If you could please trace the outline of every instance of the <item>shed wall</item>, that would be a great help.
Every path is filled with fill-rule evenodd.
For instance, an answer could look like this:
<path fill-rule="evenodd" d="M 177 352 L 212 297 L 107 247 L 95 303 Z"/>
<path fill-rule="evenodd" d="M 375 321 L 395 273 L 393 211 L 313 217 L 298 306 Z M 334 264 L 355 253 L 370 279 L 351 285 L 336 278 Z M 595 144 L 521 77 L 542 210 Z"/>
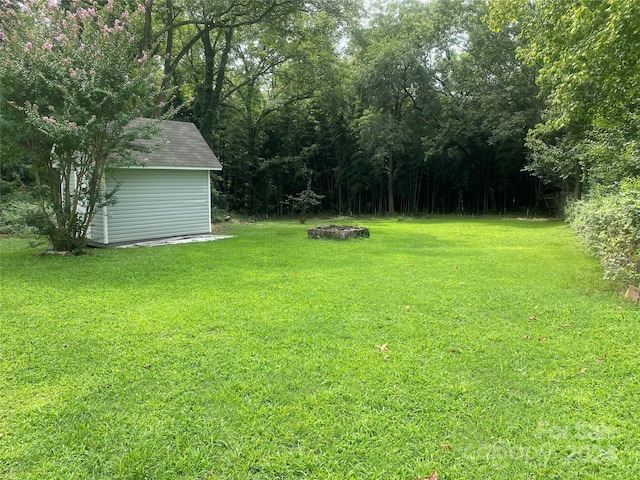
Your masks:
<path fill-rule="evenodd" d="M 209 172 L 205 170 L 166 170 L 144 169 L 126 169 L 110 174 L 106 181 L 107 191 L 119 183 L 119 189 L 116 194 L 117 203 L 98 212 L 92 225 L 90 237 L 95 242 L 107 244 L 193 234 L 209 233 L 211 229 Z"/>

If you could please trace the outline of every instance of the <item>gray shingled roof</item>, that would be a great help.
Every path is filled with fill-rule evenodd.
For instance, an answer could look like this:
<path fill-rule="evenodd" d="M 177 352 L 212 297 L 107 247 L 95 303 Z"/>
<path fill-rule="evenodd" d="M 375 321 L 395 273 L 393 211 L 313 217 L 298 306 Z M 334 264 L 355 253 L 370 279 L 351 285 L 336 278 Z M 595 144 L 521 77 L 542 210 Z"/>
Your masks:
<path fill-rule="evenodd" d="M 216 156 L 211 150 L 194 124 L 185 122 L 163 120 L 161 124 L 163 132 L 162 139 L 146 140 L 138 141 L 144 145 L 156 145 L 160 144 L 160 148 L 155 148 L 149 153 L 137 154 L 142 162 L 148 167 L 176 168 L 193 169 L 191 168 L 218 170 L 222 170 L 222 165 Z M 132 124 L 138 124 L 151 121 L 143 118 L 134 120 Z"/>

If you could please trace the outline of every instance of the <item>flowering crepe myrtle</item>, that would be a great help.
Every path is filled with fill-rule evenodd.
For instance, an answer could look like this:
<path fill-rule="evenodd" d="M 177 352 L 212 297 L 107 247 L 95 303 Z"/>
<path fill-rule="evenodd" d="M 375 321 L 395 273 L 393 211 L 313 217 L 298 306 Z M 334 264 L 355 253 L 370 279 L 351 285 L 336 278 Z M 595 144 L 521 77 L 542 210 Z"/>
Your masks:
<path fill-rule="evenodd" d="M 8 138 L 32 163 L 38 187 L 44 228 L 57 250 L 75 250 L 82 247 L 91 221 L 99 208 L 114 201 L 114 192 L 102 191 L 102 180 L 107 169 L 131 164 L 135 138 L 147 138 L 153 134 L 153 124 L 142 130 L 126 128 L 133 118 L 157 112 L 162 72 L 146 52 L 140 51 L 135 26 L 140 24 L 139 17 L 144 14 L 144 6 L 140 4 L 134 12 L 116 11 L 113 0 L 102 6 L 95 2 L 90 7 L 75 1 L 66 10 L 55 0 L 0 0 L 0 113 L 14 135 Z"/>

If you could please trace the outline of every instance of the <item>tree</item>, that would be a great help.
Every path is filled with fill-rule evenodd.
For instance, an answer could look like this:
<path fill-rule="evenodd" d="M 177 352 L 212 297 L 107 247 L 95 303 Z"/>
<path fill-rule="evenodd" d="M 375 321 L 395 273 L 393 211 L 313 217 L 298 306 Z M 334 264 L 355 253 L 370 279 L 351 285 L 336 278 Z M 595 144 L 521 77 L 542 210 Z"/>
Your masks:
<path fill-rule="evenodd" d="M 147 42 L 164 55 L 164 86 L 169 87 L 173 84 L 179 86 L 184 101 L 191 109 L 194 121 L 207 141 L 211 144 L 215 135 L 215 128 L 219 125 L 221 105 L 237 86 L 229 88 L 229 72 L 234 68 L 235 54 L 244 46 L 252 46 L 252 42 L 263 45 L 266 35 L 278 40 L 281 45 L 295 45 L 299 38 L 300 19 L 310 19 L 329 15 L 335 18 L 342 17 L 351 6 L 352 0 L 212 0 L 192 1 L 166 0 L 152 5 L 153 15 L 149 8 Z M 258 34 L 256 36 L 247 41 L 249 34 Z M 262 75 L 268 74 L 268 70 L 262 70 Z M 179 78 L 184 81 L 177 85 Z"/>
<path fill-rule="evenodd" d="M 299 13 L 288 26 L 259 25 L 246 26 L 236 34 L 236 43 L 229 54 L 234 60 L 227 70 L 222 102 L 219 109 L 219 122 L 211 140 L 225 162 L 224 174 L 234 208 L 252 213 L 283 213 L 287 196 L 303 190 L 307 182 L 308 172 L 326 166 L 324 151 L 326 139 L 316 117 L 323 114 L 324 108 L 319 108 L 318 100 L 322 93 L 336 84 L 335 76 L 338 63 L 334 40 L 336 20 L 325 14 L 308 15 Z M 314 182 L 318 182 L 319 176 L 313 175 Z"/>
<path fill-rule="evenodd" d="M 12 136 L 3 135 L 3 139 L 14 143 L 31 162 L 36 182 L 44 228 L 56 251 L 76 251 L 82 249 L 88 229 L 95 214 L 103 206 L 115 201 L 115 191 L 105 191 L 102 186 L 106 170 L 131 164 L 136 139 L 150 137 L 154 132 L 153 125 L 139 128 L 128 127 L 132 119 L 150 113 L 158 96 L 161 80 L 156 64 L 137 48 L 132 24 L 145 12 L 142 7 L 134 14 L 124 11 L 117 12 L 111 0 L 103 7 L 95 5 L 85 8 L 74 2 L 67 11 L 53 1 L 31 0 L 15 3 L 5 0 L 0 6 L 0 35 L 2 54 L 0 73 L 2 88 L 0 93 L 3 128 L 12 130 Z"/>
<path fill-rule="evenodd" d="M 287 195 L 287 200 L 292 206 L 295 211 L 299 212 L 300 216 L 300 223 L 305 223 L 307 214 L 310 209 L 315 206 L 320 205 L 324 195 L 320 195 L 313 191 L 311 187 L 311 175 L 308 180 L 306 189 L 295 195 Z"/>
<path fill-rule="evenodd" d="M 414 139 L 419 141 L 420 133 L 415 127 L 425 123 L 415 115 L 429 108 L 429 102 L 433 94 L 433 73 L 430 68 L 428 54 L 433 46 L 435 34 L 434 26 L 429 22 L 431 16 L 428 7 L 417 3 L 391 5 L 388 13 L 376 17 L 373 27 L 359 34 L 359 53 L 356 57 L 357 72 L 357 86 L 362 107 L 362 114 L 355 124 L 364 153 L 377 163 L 378 170 L 385 171 L 387 196 L 386 211 L 392 216 L 395 212 L 395 178 L 399 157 Z"/>
<path fill-rule="evenodd" d="M 566 164 L 567 153 L 574 159 L 573 172 L 565 179 L 576 186 L 575 191 L 579 198 L 582 183 L 620 182 L 626 177 L 640 174 L 640 113 L 640 37 L 637 26 L 640 15 L 640 3 L 635 0 L 607 0 L 594 2 L 567 0 L 540 0 L 536 2 L 521 0 L 490 0 L 492 26 L 497 30 L 516 23 L 519 27 L 522 44 L 519 54 L 521 58 L 537 69 L 537 81 L 546 107 L 543 120 L 530 134 L 533 160 L 530 168 L 534 174 L 545 175 L 553 166 L 553 156 L 548 152 L 561 144 L 563 154 L 557 156 L 558 164 Z M 563 166 L 559 171 L 567 172 Z"/>
<path fill-rule="evenodd" d="M 528 129 L 533 127 L 538 119 L 534 70 L 516 59 L 517 27 L 510 27 L 498 32 L 491 31 L 483 20 L 488 11 L 483 1 L 464 3 L 460 8 L 445 14 L 451 24 L 451 39 L 437 57 L 437 86 L 440 108 L 434 120 L 438 132 L 430 143 L 437 145 L 436 155 L 430 152 L 430 162 L 437 164 L 443 157 L 457 165 L 453 187 L 457 190 L 460 204 L 467 196 L 466 208 L 481 213 L 504 211 L 515 197 L 522 197 L 522 183 L 526 177 L 520 174 L 525 162 L 524 141 Z M 462 210 L 462 203 L 456 209 Z"/>
<path fill-rule="evenodd" d="M 482 21 L 487 12 L 484 1 L 442 1 L 429 3 L 405 2 L 390 5 L 357 35 L 355 60 L 360 106 L 359 118 L 354 122 L 363 152 L 371 161 L 371 168 L 386 173 L 387 211 L 394 212 L 396 200 L 416 211 L 421 204 L 425 210 L 487 213 L 491 211 L 505 211 L 515 197 L 523 197 L 520 186 L 525 176 L 520 173 L 524 163 L 524 139 L 528 128 L 534 125 L 537 117 L 533 71 L 515 59 L 516 37 L 512 28 L 496 34 Z"/>

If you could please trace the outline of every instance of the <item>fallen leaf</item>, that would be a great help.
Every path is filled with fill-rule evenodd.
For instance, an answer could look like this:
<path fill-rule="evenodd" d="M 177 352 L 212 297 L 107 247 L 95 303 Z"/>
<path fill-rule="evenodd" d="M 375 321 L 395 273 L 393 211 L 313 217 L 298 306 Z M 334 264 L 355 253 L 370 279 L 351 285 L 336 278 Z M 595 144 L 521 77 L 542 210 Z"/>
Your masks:
<path fill-rule="evenodd" d="M 543 342 L 547 340 L 547 337 L 539 337 L 538 340 L 539 342 Z"/>
<path fill-rule="evenodd" d="M 606 352 L 603 356 L 597 359 L 596 360 L 597 363 L 601 363 L 605 361 L 607 357 L 607 356 Z"/>
<path fill-rule="evenodd" d="M 622 306 L 618 306 L 614 309 L 619 311 L 623 310 L 623 307 Z"/>
<path fill-rule="evenodd" d="M 453 447 L 451 445 L 447 444 L 441 444 L 440 446 L 442 450 L 452 451 L 453 449 Z"/>
<path fill-rule="evenodd" d="M 144 365 L 143 368 L 148 369 L 150 369 L 152 365 L 152 364 L 149 363 L 149 364 Z"/>
<path fill-rule="evenodd" d="M 524 339 L 531 339 L 531 336 L 529 335 L 524 335 Z"/>
<path fill-rule="evenodd" d="M 531 315 L 529 318 L 530 321 L 534 321 L 538 318 L 534 315 Z"/>
<path fill-rule="evenodd" d="M 386 355 L 382 358 L 385 360 L 389 360 L 391 358 L 390 355 Z"/>
<path fill-rule="evenodd" d="M 382 352 L 389 352 L 389 349 L 387 344 L 386 343 L 381 345 L 376 345 L 376 348 Z"/>
<path fill-rule="evenodd" d="M 453 354 L 457 353 L 457 350 L 455 349 L 450 349 L 450 350 L 449 352 Z"/>
<path fill-rule="evenodd" d="M 422 477 L 420 476 L 416 477 L 416 479 L 414 480 L 438 480 L 438 474 L 436 470 L 434 470 L 431 475 Z"/>
<path fill-rule="evenodd" d="M 559 328 L 566 328 L 570 326 L 570 324 L 563 324 L 559 326 L 561 327 Z"/>
<path fill-rule="evenodd" d="M 580 371 L 580 373 L 585 373 L 587 370 L 587 368 L 582 368 Z"/>

